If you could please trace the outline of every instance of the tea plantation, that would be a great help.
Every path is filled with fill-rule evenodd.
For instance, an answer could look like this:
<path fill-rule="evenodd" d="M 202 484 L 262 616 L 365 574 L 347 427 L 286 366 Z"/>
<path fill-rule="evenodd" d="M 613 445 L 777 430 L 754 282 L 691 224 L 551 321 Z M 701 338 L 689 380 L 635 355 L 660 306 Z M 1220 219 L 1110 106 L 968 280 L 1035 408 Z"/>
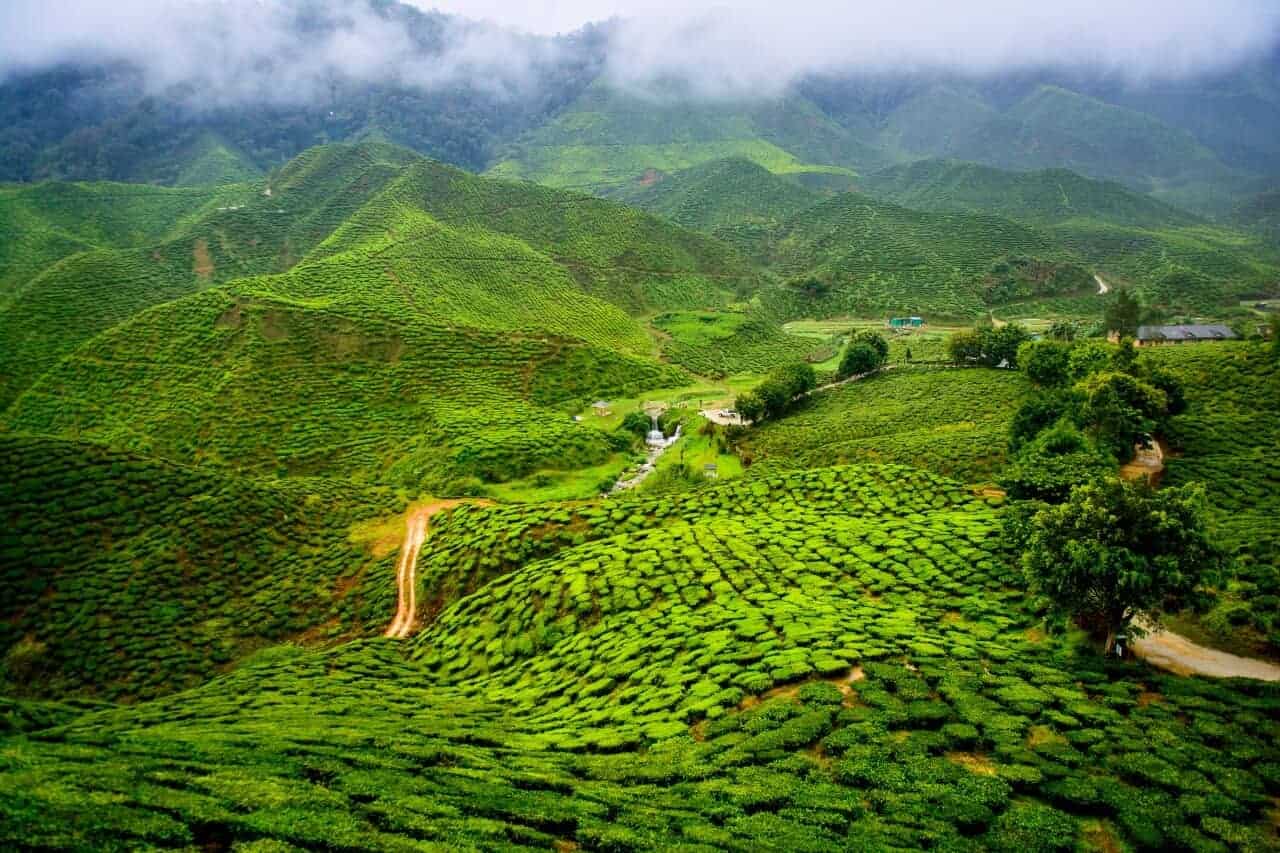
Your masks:
<path fill-rule="evenodd" d="M 1020 518 L 997 488 L 1016 412 L 1039 389 L 1019 370 L 944 367 L 950 334 L 982 317 L 1082 318 L 1082 338 L 1103 312 L 1095 271 L 1135 286 L 1151 309 L 1212 308 L 1272 286 L 1280 263 L 1257 241 L 1110 185 L 1047 172 L 1022 176 L 936 164 L 902 167 L 863 182 L 924 212 L 846 189 L 860 142 L 804 98 L 739 107 L 660 105 L 588 85 L 481 178 L 381 142 L 313 147 L 267 175 L 212 136 L 200 142 L 179 188 L 49 183 L 0 190 L 0 849 L 237 851 L 674 850 L 1222 851 L 1280 849 L 1280 684 L 1167 676 L 1140 662 L 1099 657 L 1087 635 L 1030 592 L 1012 542 Z M 1169 421 L 1167 484 L 1206 483 L 1212 533 L 1233 555 L 1202 610 L 1177 622 L 1236 650 L 1280 650 L 1280 386 L 1271 350 L 1246 343 L 1141 352 L 1182 385 L 1188 406 Z M 853 332 L 880 331 L 888 313 L 928 313 L 928 329 L 892 337 L 880 373 L 826 388 Z M 699 412 L 755 388 L 769 419 L 748 428 Z M 1133 367 L 1111 348 L 1082 345 L 1108 366 Z M 563 188 L 581 186 L 647 206 L 650 212 Z M 650 403 L 674 405 L 648 438 Z M 539 177 L 556 187 L 493 178 Z"/>
<path fill-rule="evenodd" d="M 7 651 L 0 676 L 7 689 L 38 696 L 97 695 L 113 699 L 142 698 L 203 682 L 254 649 L 312 632 L 333 640 L 382 629 L 390 605 L 392 561 L 348 540 L 350 529 L 357 522 L 394 511 L 399 502 L 392 495 L 319 479 L 261 482 L 202 472 L 96 446 L 48 439 L 0 437 L 0 516 L 4 521 L 0 559 L 0 593 L 7 610 L 0 641 Z"/>
<path fill-rule="evenodd" d="M 975 369 L 911 368 L 901 364 L 880 375 L 816 395 L 793 414 L 753 430 L 742 442 L 742 452 L 759 465 L 820 467 L 843 462 L 895 462 L 912 464 L 969 482 L 991 481 L 1004 462 L 1009 424 L 1022 396 L 1030 390 L 1025 378 L 1013 371 Z"/>
<path fill-rule="evenodd" d="M 1167 460 L 1164 481 L 1172 485 L 1195 481 L 1207 484 L 1215 525 L 1223 541 L 1237 552 L 1236 576 L 1223 591 L 1219 603 L 1201 622 L 1217 637 L 1274 652 L 1280 651 L 1280 457 L 1280 364 L 1261 346 L 1232 342 L 1219 346 L 1168 347 L 1150 350 L 1142 356 L 1182 379 L 1189 404 L 1187 412 L 1174 418 L 1170 437 L 1175 454 Z"/>
<path fill-rule="evenodd" d="M 303 849 L 914 849 L 996 850 L 1155 849 L 1267 849 L 1276 843 L 1269 811 L 1280 785 L 1280 694 L 1275 687 L 1188 680 L 1103 661 L 1037 629 L 1001 553 L 998 518 L 954 483 L 901 469 L 851 468 L 725 486 L 679 500 L 527 509 L 531 533 L 546 523 L 579 534 L 452 599 L 411 645 L 368 639 L 318 653 L 285 648 L 194 690 L 124 709 L 96 710 L 23 703 L 11 711 L 24 729 L 0 742 L 0 840 L 33 847 Z M 440 529 L 458 546 L 486 551 L 484 530 L 505 531 L 513 508 L 456 510 Z"/>

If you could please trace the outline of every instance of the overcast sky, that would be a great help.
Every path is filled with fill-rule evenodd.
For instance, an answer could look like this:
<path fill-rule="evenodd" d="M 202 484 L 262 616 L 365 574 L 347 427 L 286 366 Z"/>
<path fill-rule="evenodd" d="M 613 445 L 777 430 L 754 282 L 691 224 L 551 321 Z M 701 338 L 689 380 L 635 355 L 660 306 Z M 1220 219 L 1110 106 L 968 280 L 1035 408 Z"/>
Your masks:
<path fill-rule="evenodd" d="M 984 72 L 1047 66 L 1115 72 L 1135 81 L 1209 71 L 1253 57 L 1275 45 L 1280 31 L 1280 0 L 754 0 L 731 3 L 681 0 L 415 0 L 415 5 L 497 22 L 511 29 L 548 35 L 614 16 L 624 19 L 610 48 L 606 74 L 616 83 L 641 88 L 657 78 L 677 76 L 709 95 L 775 94 L 796 78 L 810 72 L 918 68 Z M 292 0 L 0 0 L 0 74 L 71 60 L 127 59 L 141 66 L 156 90 L 177 82 L 195 82 L 210 101 L 255 97 L 306 97 L 334 75 L 430 86 L 464 77 L 517 93 L 533 64 L 555 56 L 549 42 L 492 29 L 460 31 L 444 57 L 422 57 L 398 25 L 382 19 L 357 0 L 327 0 L 339 26 L 300 44 L 291 25 Z"/>

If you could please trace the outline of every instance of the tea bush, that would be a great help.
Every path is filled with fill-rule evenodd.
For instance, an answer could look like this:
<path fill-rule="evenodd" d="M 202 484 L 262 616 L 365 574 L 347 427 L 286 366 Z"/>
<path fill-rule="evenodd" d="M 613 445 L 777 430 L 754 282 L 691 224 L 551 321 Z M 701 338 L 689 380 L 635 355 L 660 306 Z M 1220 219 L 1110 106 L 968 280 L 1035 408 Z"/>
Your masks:
<path fill-rule="evenodd" d="M 1134 848 L 1269 848 L 1275 839 L 1267 814 L 1280 783 L 1280 692 L 1272 685 L 1186 679 L 1079 654 L 1069 640 L 1028 631 L 1039 622 L 1011 581 L 995 513 L 955 484 L 918 471 L 905 489 L 894 480 L 900 470 L 849 468 L 727 484 L 671 500 L 459 509 L 439 521 L 438 537 L 460 545 L 483 529 L 507 535 L 506 518 L 536 525 L 509 537 L 514 543 L 546 524 L 562 545 L 531 554 L 444 607 L 426 631 L 408 644 L 380 639 L 262 657 L 203 687 L 129 708 L 35 717 L 0 743 L 0 841 L 27 847 L 293 846 L 385 850 L 426 848 L 755 849 L 909 848 L 1063 850 L 1096 841 Z"/>

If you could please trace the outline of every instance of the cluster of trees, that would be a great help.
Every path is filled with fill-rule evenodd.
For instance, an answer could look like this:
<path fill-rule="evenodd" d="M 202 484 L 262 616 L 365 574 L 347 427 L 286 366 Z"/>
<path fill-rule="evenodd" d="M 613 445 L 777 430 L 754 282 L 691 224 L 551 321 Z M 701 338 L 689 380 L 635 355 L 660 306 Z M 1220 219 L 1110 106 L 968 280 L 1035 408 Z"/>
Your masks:
<path fill-rule="evenodd" d="M 754 389 L 738 396 L 735 401 L 735 409 L 743 419 L 752 423 L 779 417 L 791 409 L 801 399 L 816 386 L 816 375 L 812 366 L 803 362 L 792 364 L 775 369 Z"/>
<path fill-rule="evenodd" d="M 979 365 L 995 367 L 1005 366 L 1011 368 L 1017 367 L 1019 347 L 1030 339 L 1030 333 L 1023 327 L 1013 322 L 999 327 L 988 326 L 957 332 L 951 335 L 947 344 L 949 356 L 954 363 L 962 365 Z"/>
<path fill-rule="evenodd" d="M 1216 580 L 1223 567 L 1223 554 L 1207 537 L 1205 492 L 1198 484 L 1155 492 L 1147 484 L 1110 480 L 1077 486 L 1062 504 L 1025 505 L 1011 526 L 1020 527 L 1023 569 L 1031 589 L 1046 598 L 1056 616 L 1072 619 L 1103 642 L 1105 652 L 1110 655 L 1120 632 L 1135 634 L 1157 623 L 1158 612 L 1199 605 L 1208 595 L 1206 586 Z M 1143 616 L 1142 624 L 1133 624 L 1136 616 Z"/>
<path fill-rule="evenodd" d="M 838 375 L 841 379 L 870 373 L 882 367 L 887 362 L 889 351 L 889 344 L 881 334 L 871 330 L 863 330 L 852 334 L 838 368 Z"/>
<path fill-rule="evenodd" d="M 1089 271 L 1076 264 L 1054 262 L 1026 256 L 1011 256 L 996 262 L 984 280 L 984 301 L 991 306 L 1037 298 L 1064 296 L 1089 291 L 1093 285 L 1093 278 Z"/>
<path fill-rule="evenodd" d="M 1015 413 L 1010 433 L 1011 464 L 1001 479 L 1012 497 L 1057 502 L 1065 499 L 1073 485 L 1098 479 L 1114 472 L 1116 463 L 1126 461 L 1147 435 L 1160 431 L 1168 418 L 1186 409 L 1182 385 L 1169 373 L 1140 360 L 1128 340 L 1118 346 L 1097 340 L 1078 342 L 1047 340 L 1023 343 L 1016 360 L 1037 389 Z"/>

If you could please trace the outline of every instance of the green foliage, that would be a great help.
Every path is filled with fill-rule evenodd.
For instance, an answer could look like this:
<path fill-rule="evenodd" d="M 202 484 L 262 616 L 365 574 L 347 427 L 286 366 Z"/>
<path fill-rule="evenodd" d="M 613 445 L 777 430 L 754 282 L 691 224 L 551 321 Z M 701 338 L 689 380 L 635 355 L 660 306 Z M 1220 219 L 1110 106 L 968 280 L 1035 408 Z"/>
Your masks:
<path fill-rule="evenodd" d="M 1069 360 L 1072 349 L 1070 343 L 1052 339 L 1039 341 L 1027 341 L 1020 345 L 1017 355 L 1017 363 L 1032 382 L 1039 386 L 1051 388 L 1066 384 L 1069 378 Z"/>
<path fill-rule="evenodd" d="M 1182 383 L 1186 400 L 1186 411 L 1169 419 L 1165 432 L 1176 452 L 1165 456 L 1164 484 L 1178 485 L 1199 481 L 1207 487 L 1211 525 L 1214 535 L 1235 553 L 1232 578 L 1219 591 L 1218 601 L 1200 624 L 1220 642 L 1239 643 L 1242 650 L 1280 650 L 1280 462 L 1274 450 L 1280 440 L 1280 371 L 1263 344 L 1230 343 L 1145 349 L 1138 364 L 1149 373 L 1166 372 Z"/>
<path fill-rule="evenodd" d="M 977 365 L 1014 368 L 1018 366 L 1019 348 L 1030 339 L 1030 335 L 1025 328 L 1015 323 L 1008 323 L 1001 326 L 983 326 L 970 331 L 955 332 L 949 337 L 947 347 L 949 356 L 954 363 L 961 365 Z"/>
<path fill-rule="evenodd" d="M 911 464 L 969 481 L 989 480 L 1005 461 L 1005 441 L 1013 410 L 1029 389 L 1025 379 L 1014 371 L 899 369 L 815 395 L 801 410 L 752 431 L 741 444 L 741 451 L 760 465 L 815 467 L 848 462 L 890 462 Z"/>
<path fill-rule="evenodd" d="M 1011 498 L 1059 503 L 1067 499 L 1074 486 L 1097 481 L 1114 474 L 1115 461 L 1101 452 L 1065 417 L 1046 430 L 1041 431 L 1017 453 L 1011 464 L 999 477 Z"/>
<path fill-rule="evenodd" d="M 1105 329 L 1109 332 L 1113 332 L 1124 338 L 1132 338 L 1137 335 L 1138 327 L 1141 320 L 1142 306 L 1136 298 L 1125 288 L 1121 288 L 1116 291 L 1114 296 L 1107 304 L 1104 310 L 1104 319 Z"/>
<path fill-rule="evenodd" d="M 1156 431 L 1158 425 L 1168 413 L 1169 402 L 1165 392 L 1130 374 L 1112 371 L 1104 371 L 1091 375 L 1077 384 L 1075 391 L 1080 395 L 1080 404 L 1077 416 L 1078 421 L 1101 447 L 1108 449 L 1119 461 L 1125 461 L 1132 456 L 1134 446 L 1143 440 L 1144 436 Z"/>
<path fill-rule="evenodd" d="M 1085 268 L 1073 263 L 1061 264 L 1034 258 L 1017 256 L 999 260 L 994 264 L 986 277 L 984 298 L 987 304 L 996 305 L 1035 299 L 1065 297 L 1093 292 L 1096 286 L 1093 277 Z"/>
<path fill-rule="evenodd" d="M 440 518 L 421 559 L 446 574 L 423 577 L 423 589 L 457 584 L 424 633 L 406 645 L 380 639 L 253 661 L 202 688 L 127 709 L 90 709 L 5 740 L 0 777 L 0 842 L 14 847 L 129 847 L 217 843 L 239 849 L 551 846 L 554 842 L 667 850 L 695 844 L 732 848 L 828 849 L 841 846 L 1068 849 L 1099 814 L 1110 820 L 1116 843 L 1139 846 L 1202 834 L 1246 840 L 1264 838 L 1276 750 L 1274 690 L 1107 668 L 1052 639 L 1026 639 L 1039 616 L 1021 611 L 1019 592 L 1008 586 L 996 516 L 957 485 L 909 468 L 850 468 L 807 472 L 712 487 L 672 499 L 619 498 L 608 502 L 459 508 Z M 1217 808 L 1188 807 L 1217 788 L 1224 792 Z M 469 580 L 456 574 L 464 558 L 487 573 Z"/>
<path fill-rule="evenodd" d="M 790 411 L 816 386 L 816 377 L 812 366 L 806 363 L 796 363 L 777 368 L 769 373 L 764 380 L 750 392 L 740 396 L 735 402 L 735 409 L 746 418 L 748 413 L 759 415 L 746 419 L 756 422 L 765 419 L 776 419 Z"/>
<path fill-rule="evenodd" d="M 841 378 L 868 374 L 879 368 L 882 363 L 882 359 L 877 351 L 869 344 L 860 342 L 850 344 L 846 349 L 841 359 L 837 374 Z"/>
<path fill-rule="evenodd" d="M 1035 515 L 1023 565 L 1032 588 L 1049 599 L 1055 608 L 1106 636 L 1106 653 L 1110 653 L 1115 636 L 1140 614 L 1151 615 L 1164 607 L 1185 605 L 1203 583 L 1214 579 L 1222 558 L 1205 531 L 1205 499 L 1203 489 L 1192 486 L 1152 492 L 1146 485 L 1114 480 L 1103 483 L 1082 485 L 1072 490 L 1066 503 L 1043 508 Z"/>
<path fill-rule="evenodd" d="M 0 438 L 0 473 L 7 484 L 0 507 L 7 524 L 0 538 L 0 597 L 8 607 L 0 638 L 4 680 L 11 691 L 56 698 L 68 693 L 113 698 L 144 698 L 198 683 L 221 671 L 264 643 L 277 643 L 314 631 L 316 639 L 335 640 L 379 630 L 391 607 L 393 561 L 375 557 L 347 538 L 352 524 L 393 510 L 391 495 L 324 480 L 267 483 L 193 470 L 89 445 L 38 438 Z"/>
<path fill-rule="evenodd" d="M 638 184 L 620 187 L 611 197 L 646 210 L 689 228 L 714 233 L 717 229 L 756 224 L 774 224 L 818 202 L 821 196 L 745 158 L 730 158 L 701 164 L 670 174 L 652 174 L 652 184 L 642 180 Z"/>
<path fill-rule="evenodd" d="M 851 335 L 837 371 L 837 376 L 843 378 L 871 373 L 884 365 L 889 355 L 889 344 L 880 333 L 870 330 L 862 330 Z"/>
<path fill-rule="evenodd" d="M 666 312 L 654 318 L 651 323 L 665 335 L 662 345 L 663 353 L 670 361 L 701 375 L 718 378 L 737 373 L 764 372 L 780 364 L 808 356 L 816 348 L 812 340 L 786 334 L 777 324 L 764 317 L 747 313 L 724 311 Z"/>

